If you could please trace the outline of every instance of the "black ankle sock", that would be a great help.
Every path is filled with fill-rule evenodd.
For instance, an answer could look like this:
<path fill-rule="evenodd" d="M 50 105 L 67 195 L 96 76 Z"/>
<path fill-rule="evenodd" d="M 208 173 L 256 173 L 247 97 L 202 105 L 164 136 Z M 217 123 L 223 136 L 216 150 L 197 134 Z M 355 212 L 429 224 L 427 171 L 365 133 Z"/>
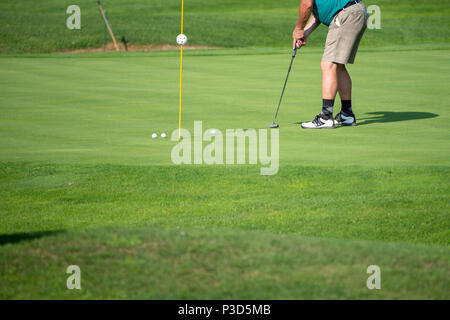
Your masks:
<path fill-rule="evenodd" d="M 327 120 L 333 117 L 333 111 L 334 103 L 334 99 L 323 99 L 322 113 L 323 117 L 323 118 Z"/>
<path fill-rule="evenodd" d="M 341 105 L 342 105 L 341 109 L 342 111 L 345 115 L 349 115 L 353 114 L 352 109 L 352 100 L 341 100 Z"/>

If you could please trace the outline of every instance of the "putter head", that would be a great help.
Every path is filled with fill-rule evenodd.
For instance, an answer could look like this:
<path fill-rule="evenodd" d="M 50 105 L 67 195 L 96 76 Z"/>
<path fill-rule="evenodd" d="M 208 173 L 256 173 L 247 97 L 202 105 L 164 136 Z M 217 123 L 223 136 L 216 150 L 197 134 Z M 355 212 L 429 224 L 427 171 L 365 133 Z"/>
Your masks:
<path fill-rule="evenodd" d="M 276 123 L 272 123 L 267 126 L 270 128 L 277 128 L 280 126 Z"/>

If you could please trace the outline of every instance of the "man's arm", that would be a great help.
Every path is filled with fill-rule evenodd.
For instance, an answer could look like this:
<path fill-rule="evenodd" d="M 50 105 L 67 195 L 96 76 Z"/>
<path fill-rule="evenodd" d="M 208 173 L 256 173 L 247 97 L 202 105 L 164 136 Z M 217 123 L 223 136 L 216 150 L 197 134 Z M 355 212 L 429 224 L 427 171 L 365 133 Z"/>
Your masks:
<path fill-rule="evenodd" d="M 306 26 L 305 25 L 304 33 L 305 39 L 320 25 L 320 21 L 312 14 Z"/>
<path fill-rule="evenodd" d="M 314 22 L 310 18 L 311 25 L 308 29 L 314 26 L 309 33 L 305 35 L 305 27 L 307 24 L 308 20 L 311 16 L 312 8 L 313 8 L 314 0 L 302 0 L 299 7 L 299 17 L 295 28 L 293 32 L 294 47 L 299 48 L 306 44 L 306 37 L 318 26 L 318 22 L 314 15 Z"/>

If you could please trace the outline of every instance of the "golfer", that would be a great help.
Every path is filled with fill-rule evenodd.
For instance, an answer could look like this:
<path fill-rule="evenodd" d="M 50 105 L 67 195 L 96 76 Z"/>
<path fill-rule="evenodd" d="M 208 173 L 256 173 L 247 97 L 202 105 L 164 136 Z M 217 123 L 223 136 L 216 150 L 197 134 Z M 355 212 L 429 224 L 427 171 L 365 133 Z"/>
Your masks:
<path fill-rule="evenodd" d="M 368 14 L 365 5 L 359 0 L 301 0 L 299 12 L 299 18 L 293 33 L 294 47 L 299 48 L 305 45 L 310 34 L 322 23 L 329 26 L 328 34 L 326 39 L 325 48 L 321 63 L 322 75 L 322 112 L 311 121 L 302 123 L 302 128 L 311 129 L 333 128 L 340 125 L 355 126 L 356 122 L 355 116 L 352 110 L 352 82 L 345 65 L 349 63 L 353 65 L 358 48 L 361 39 L 367 26 Z M 333 115 L 334 100 L 338 91 L 341 99 L 341 110 L 334 119 Z"/>

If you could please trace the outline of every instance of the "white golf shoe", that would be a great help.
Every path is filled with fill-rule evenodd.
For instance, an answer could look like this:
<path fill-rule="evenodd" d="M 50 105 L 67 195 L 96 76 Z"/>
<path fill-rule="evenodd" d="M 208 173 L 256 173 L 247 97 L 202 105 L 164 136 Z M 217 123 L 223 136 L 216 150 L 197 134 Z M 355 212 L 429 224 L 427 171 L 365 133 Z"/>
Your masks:
<path fill-rule="evenodd" d="M 329 119 L 325 119 L 324 120 L 323 115 L 320 114 L 315 117 L 315 119 L 310 122 L 303 122 L 301 125 L 302 128 L 307 129 L 331 129 L 335 128 L 335 125 L 333 117 Z"/>

